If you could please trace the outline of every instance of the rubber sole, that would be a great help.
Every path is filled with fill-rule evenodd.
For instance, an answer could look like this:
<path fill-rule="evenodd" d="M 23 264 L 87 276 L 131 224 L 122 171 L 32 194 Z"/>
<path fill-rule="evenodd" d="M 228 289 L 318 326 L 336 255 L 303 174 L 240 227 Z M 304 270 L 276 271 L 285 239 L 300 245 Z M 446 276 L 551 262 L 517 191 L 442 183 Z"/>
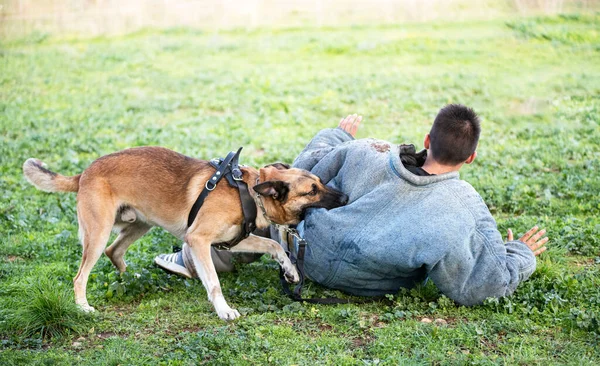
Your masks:
<path fill-rule="evenodd" d="M 159 257 L 154 257 L 154 263 L 162 269 L 168 272 L 182 276 L 188 278 L 193 278 L 191 274 L 186 267 L 177 264 L 172 262 L 167 261 Z"/>

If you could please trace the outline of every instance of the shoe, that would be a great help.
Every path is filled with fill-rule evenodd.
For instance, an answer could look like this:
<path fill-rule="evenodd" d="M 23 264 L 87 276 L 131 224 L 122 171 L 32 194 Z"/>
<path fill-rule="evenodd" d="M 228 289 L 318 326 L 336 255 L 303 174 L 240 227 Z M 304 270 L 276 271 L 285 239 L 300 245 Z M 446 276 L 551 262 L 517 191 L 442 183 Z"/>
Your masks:
<path fill-rule="evenodd" d="M 183 257 L 183 250 L 175 253 L 169 254 L 162 254 L 155 257 L 154 260 L 155 264 L 165 271 L 189 278 L 193 278 L 193 277 L 189 270 L 186 268 Z"/>

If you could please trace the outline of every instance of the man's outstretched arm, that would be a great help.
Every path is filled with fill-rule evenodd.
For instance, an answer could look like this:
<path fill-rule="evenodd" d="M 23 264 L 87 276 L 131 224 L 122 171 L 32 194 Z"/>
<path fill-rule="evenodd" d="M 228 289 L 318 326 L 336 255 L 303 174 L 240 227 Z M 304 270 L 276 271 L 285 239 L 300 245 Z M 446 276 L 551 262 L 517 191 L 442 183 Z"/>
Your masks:
<path fill-rule="evenodd" d="M 294 161 L 293 166 L 299 168 L 311 171 L 314 166 L 325 156 L 335 149 L 335 147 L 343 143 L 353 140 L 358 128 L 362 120 L 362 116 L 354 114 L 341 119 L 337 128 L 332 128 L 321 130 L 309 143 Z"/>
<path fill-rule="evenodd" d="M 504 243 L 492 220 L 482 227 L 478 227 L 470 239 L 470 245 L 457 246 L 447 252 L 445 256 L 430 269 L 429 275 L 441 292 L 461 304 L 466 305 L 474 305 L 482 303 L 488 297 L 501 297 L 511 295 L 515 290 L 520 282 L 525 281 L 536 269 L 536 256 L 545 251 L 548 238 L 544 236 L 546 230 L 539 230 L 537 226 L 530 230 L 518 240 L 513 240 L 512 231 L 509 231 L 508 242 Z"/>

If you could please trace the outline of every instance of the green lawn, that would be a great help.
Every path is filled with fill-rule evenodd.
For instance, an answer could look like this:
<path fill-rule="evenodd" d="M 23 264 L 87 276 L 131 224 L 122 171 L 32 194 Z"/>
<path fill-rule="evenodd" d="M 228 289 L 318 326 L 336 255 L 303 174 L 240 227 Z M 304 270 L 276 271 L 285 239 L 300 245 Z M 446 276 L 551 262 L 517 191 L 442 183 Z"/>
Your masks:
<path fill-rule="evenodd" d="M 68 39 L 38 35 L 0 43 L 0 364 L 241 364 L 323 364 L 376 365 L 448 363 L 507 364 L 600 364 L 600 14 L 460 24 L 424 24 L 396 26 L 211 33 L 182 29 L 142 32 L 116 38 Z M 402 292 L 385 303 L 327 306 L 293 303 L 280 292 L 277 265 L 267 258 L 220 276 L 226 299 L 245 315 L 231 324 L 220 321 L 213 311 L 201 283 L 167 275 L 152 265 L 153 257 L 179 243 L 171 235 L 156 227 L 127 252 L 128 271 L 121 277 L 103 256 L 89 278 L 88 299 L 98 310 L 92 317 L 82 317 L 71 309 L 72 284 L 80 259 L 74 194 L 44 194 L 26 183 L 20 168 L 27 157 L 38 157 L 58 172 L 76 175 L 101 155 L 132 146 L 161 145 L 195 157 L 213 158 L 244 145 L 243 163 L 256 166 L 276 161 L 291 162 L 318 129 L 335 126 L 342 116 L 354 112 L 365 115 L 358 137 L 374 137 L 397 142 L 414 142 L 419 148 L 439 108 L 450 101 L 470 105 L 482 116 L 482 135 L 477 162 L 463 169 L 462 176 L 480 192 L 504 233 L 509 227 L 519 234 L 535 224 L 547 227 L 551 242 L 534 275 L 510 297 L 469 308 L 456 305 L 432 286 Z M 44 308 L 64 312 L 47 316 L 59 324 L 43 324 L 45 339 L 32 324 L 33 314 Z M 342 295 L 309 283 L 308 296 Z M 421 322 L 422 318 L 443 319 L 446 324 Z M 49 336 L 53 328 L 64 335 Z"/>

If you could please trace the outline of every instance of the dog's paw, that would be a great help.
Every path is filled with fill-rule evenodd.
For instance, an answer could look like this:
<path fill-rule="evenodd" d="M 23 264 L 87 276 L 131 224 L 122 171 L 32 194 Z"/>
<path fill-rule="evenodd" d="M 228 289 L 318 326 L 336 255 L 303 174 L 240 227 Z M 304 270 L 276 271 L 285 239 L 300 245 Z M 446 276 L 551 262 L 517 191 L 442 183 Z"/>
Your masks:
<path fill-rule="evenodd" d="M 95 308 L 91 306 L 88 304 L 80 304 L 78 305 L 81 310 L 87 313 L 91 313 L 95 312 Z"/>
<path fill-rule="evenodd" d="M 218 316 L 223 320 L 228 321 L 236 320 L 235 319 L 240 317 L 241 316 L 239 312 L 235 309 L 227 308 L 228 309 L 217 310 L 217 311 Z"/>
<path fill-rule="evenodd" d="M 297 283 L 300 281 L 300 277 L 296 268 L 290 261 L 288 257 L 286 256 L 282 256 L 278 261 L 284 273 L 284 277 L 288 283 Z"/>
<path fill-rule="evenodd" d="M 291 267 L 285 270 L 284 276 L 287 282 L 290 283 L 297 283 L 301 280 L 300 279 L 299 275 L 295 267 Z"/>

